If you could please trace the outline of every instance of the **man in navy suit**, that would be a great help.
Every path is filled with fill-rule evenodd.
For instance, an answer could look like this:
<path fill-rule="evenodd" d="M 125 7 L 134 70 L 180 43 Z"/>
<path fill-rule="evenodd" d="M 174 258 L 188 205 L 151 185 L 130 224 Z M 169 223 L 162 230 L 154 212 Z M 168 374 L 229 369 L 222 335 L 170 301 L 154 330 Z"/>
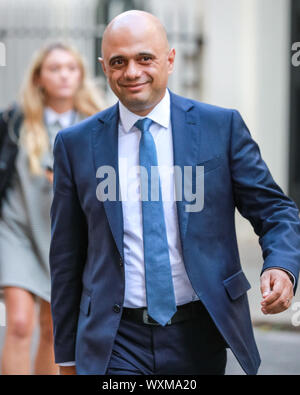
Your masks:
<path fill-rule="evenodd" d="M 55 357 L 63 374 L 224 374 L 226 363 L 226 348 L 230 347 L 246 374 L 256 374 L 260 363 L 250 318 L 247 295 L 250 285 L 241 269 L 236 238 L 234 216 L 236 208 L 250 221 L 259 239 L 264 259 L 261 278 L 262 312 L 266 314 L 280 313 L 289 307 L 297 285 L 300 257 L 300 225 L 297 207 L 282 191 L 273 179 L 238 111 L 212 106 L 177 96 L 167 89 L 168 78 L 173 70 L 175 51 L 169 47 L 164 28 L 153 15 L 139 11 L 129 11 L 118 16 L 106 28 L 103 39 L 101 63 L 110 85 L 119 100 L 116 105 L 57 134 L 54 151 L 54 198 L 51 210 L 52 232 L 50 259 L 52 282 L 52 308 L 55 344 Z M 193 192 L 203 180 L 204 195 L 199 209 L 195 210 L 191 199 L 179 190 L 185 183 L 184 176 L 189 177 Z M 147 187 L 153 188 L 142 169 L 154 171 L 156 199 L 149 199 Z M 174 188 L 182 198 L 167 199 Z M 164 167 L 178 169 L 168 175 L 160 170 Z"/>

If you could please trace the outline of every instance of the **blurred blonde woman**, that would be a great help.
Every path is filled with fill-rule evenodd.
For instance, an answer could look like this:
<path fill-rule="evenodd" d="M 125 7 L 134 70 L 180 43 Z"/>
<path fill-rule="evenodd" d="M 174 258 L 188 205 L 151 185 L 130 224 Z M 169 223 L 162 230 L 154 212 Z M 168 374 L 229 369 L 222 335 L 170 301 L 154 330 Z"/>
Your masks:
<path fill-rule="evenodd" d="M 56 134 L 61 130 L 103 109 L 103 102 L 99 93 L 87 77 L 83 60 L 76 50 L 64 43 L 52 43 L 38 52 L 29 69 L 21 94 L 20 105 L 0 114 L 0 196 L 1 204 L 0 227 L 0 286 L 3 291 L 6 308 L 6 331 L 2 357 L 2 374 L 57 374 L 57 367 L 54 362 L 52 327 L 50 304 L 50 275 L 48 261 L 50 238 L 50 210 L 52 198 L 52 149 Z M 31 365 L 31 344 L 36 322 L 39 324 L 39 342 L 33 368 Z M 35 313 L 36 301 L 39 302 L 38 314 Z"/>

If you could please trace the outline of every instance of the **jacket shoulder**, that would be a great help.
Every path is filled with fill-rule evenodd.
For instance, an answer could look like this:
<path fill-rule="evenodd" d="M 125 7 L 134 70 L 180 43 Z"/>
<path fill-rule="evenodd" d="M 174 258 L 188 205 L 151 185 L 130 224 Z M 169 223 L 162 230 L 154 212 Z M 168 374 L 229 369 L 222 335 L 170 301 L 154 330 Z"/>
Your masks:
<path fill-rule="evenodd" d="M 86 138 L 89 133 L 96 128 L 101 128 L 101 119 L 108 119 L 115 113 L 115 109 L 116 105 L 113 106 L 84 119 L 74 125 L 71 126 L 60 131 L 59 132 L 63 140 L 77 140 L 82 138 Z"/>
<path fill-rule="evenodd" d="M 69 127 L 63 129 L 59 131 L 59 133 L 65 141 L 66 138 L 67 139 L 71 139 L 85 135 L 90 129 L 95 127 L 99 122 L 98 119 L 99 113 L 97 113 L 85 119 L 84 119 Z"/>
<path fill-rule="evenodd" d="M 181 96 L 173 94 L 172 95 L 172 101 L 173 105 L 185 108 L 188 111 L 192 110 L 192 109 L 197 111 L 203 114 L 204 115 L 211 115 L 216 116 L 220 115 L 231 116 L 233 112 L 237 111 L 236 110 L 231 108 L 227 108 L 199 101 Z"/>
<path fill-rule="evenodd" d="M 227 108 L 183 97 L 172 94 L 172 100 L 173 110 L 185 111 L 186 117 L 193 121 L 194 123 L 205 126 L 206 130 L 217 130 L 222 131 L 222 133 L 230 132 L 234 113 L 238 112 L 231 108 Z"/>

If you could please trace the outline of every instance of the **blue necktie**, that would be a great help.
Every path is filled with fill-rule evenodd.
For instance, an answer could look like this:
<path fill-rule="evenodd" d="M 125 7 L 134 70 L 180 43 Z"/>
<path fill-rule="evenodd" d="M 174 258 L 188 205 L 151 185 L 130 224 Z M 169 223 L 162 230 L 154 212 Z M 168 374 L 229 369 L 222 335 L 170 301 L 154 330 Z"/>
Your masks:
<path fill-rule="evenodd" d="M 164 215 L 160 183 L 158 169 L 157 154 L 154 140 L 149 130 L 152 120 L 145 118 L 136 122 L 135 126 L 142 132 L 139 149 L 140 166 L 148 171 L 144 174 L 141 168 L 141 184 L 142 206 L 143 228 L 144 256 L 147 305 L 148 314 L 156 321 L 164 326 L 172 317 L 177 310 L 176 305 L 173 285 Z"/>

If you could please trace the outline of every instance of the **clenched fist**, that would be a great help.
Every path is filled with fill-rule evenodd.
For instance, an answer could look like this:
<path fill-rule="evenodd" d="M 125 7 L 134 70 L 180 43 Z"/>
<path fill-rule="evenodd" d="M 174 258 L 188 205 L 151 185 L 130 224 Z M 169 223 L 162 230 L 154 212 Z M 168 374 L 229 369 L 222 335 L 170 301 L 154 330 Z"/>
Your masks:
<path fill-rule="evenodd" d="M 261 303 L 262 306 L 261 311 L 265 314 L 276 314 L 284 311 L 289 308 L 293 297 L 293 284 L 290 275 L 286 271 L 279 269 L 268 269 L 262 274 L 261 279 L 261 287 L 260 287 L 263 299 Z"/>

